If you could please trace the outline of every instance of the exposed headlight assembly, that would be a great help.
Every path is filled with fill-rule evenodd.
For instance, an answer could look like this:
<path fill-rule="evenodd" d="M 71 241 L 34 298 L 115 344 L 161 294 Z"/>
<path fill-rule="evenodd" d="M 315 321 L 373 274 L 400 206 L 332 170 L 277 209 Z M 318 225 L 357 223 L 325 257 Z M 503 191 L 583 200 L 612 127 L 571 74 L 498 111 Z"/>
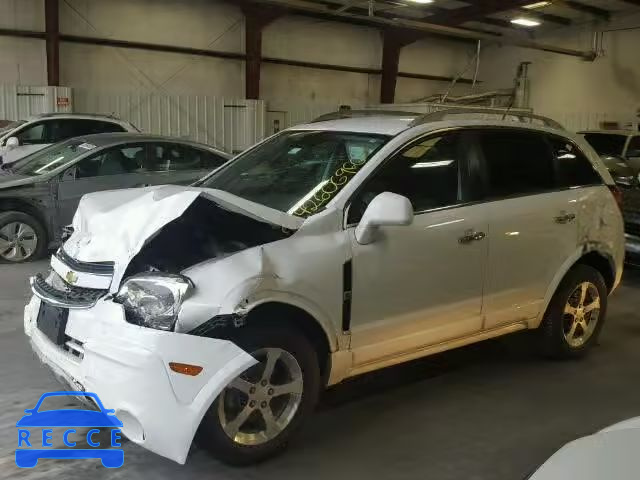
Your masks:
<path fill-rule="evenodd" d="M 173 330 L 179 311 L 183 301 L 194 287 L 190 279 L 182 275 L 153 272 L 135 275 L 125 281 L 114 298 L 115 301 L 123 305 L 128 322 L 160 330 Z"/>

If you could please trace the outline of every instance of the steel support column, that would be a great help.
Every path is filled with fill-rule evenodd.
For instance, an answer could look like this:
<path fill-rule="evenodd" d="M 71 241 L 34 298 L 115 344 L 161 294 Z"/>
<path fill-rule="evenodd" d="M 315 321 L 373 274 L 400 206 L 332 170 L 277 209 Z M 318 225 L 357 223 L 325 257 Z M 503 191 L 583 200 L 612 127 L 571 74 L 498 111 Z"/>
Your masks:
<path fill-rule="evenodd" d="M 393 103 L 395 98 L 395 92 L 398 74 L 400 53 L 403 47 L 414 42 L 424 36 L 418 33 L 403 31 L 392 29 L 387 29 L 383 31 L 383 45 L 381 75 L 380 103 Z"/>
<path fill-rule="evenodd" d="M 242 9 L 245 16 L 245 43 L 246 53 L 245 76 L 245 98 L 250 99 L 259 99 L 260 93 L 260 86 L 262 34 L 264 27 L 280 16 L 280 12 L 274 12 L 273 9 L 262 8 L 251 5 L 243 5 Z"/>
<path fill-rule="evenodd" d="M 50 86 L 60 86 L 59 63 L 59 47 L 60 43 L 59 22 L 59 4 L 58 0 L 44 0 L 45 10 L 45 34 L 46 46 L 47 68 L 47 84 Z"/>

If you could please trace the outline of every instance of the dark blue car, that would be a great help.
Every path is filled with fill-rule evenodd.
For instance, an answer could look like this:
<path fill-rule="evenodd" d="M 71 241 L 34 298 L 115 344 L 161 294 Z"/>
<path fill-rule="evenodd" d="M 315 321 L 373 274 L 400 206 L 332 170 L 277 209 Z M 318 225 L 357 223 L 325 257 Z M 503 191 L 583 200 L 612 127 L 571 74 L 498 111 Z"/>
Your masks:
<path fill-rule="evenodd" d="M 34 408 L 25 410 L 26 415 L 17 422 L 16 427 L 23 429 L 38 427 L 53 428 L 57 427 L 70 428 L 64 435 L 65 445 L 69 445 L 67 439 L 67 432 L 76 432 L 70 427 L 88 427 L 93 428 L 100 427 L 114 429 L 121 428 L 123 424 L 115 415 L 115 410 L 105 408 L 96 394 L 88 392 L 52 392 L 43 394 Z M 124 459 L 123 449 L 107 448 L 97 448 L 85 449 L 73 448 L 74 442 L 72 447 L 62 449 L 46 448 L 38 449 L 34 448 L 22 449 L 16 449 L 16 464 L 20 467 L 26 468 L 35 467 L 39 458 L 71 459 L 90 458 L 99 458 L 104 466 L 108 468 L 116 468 L 122 466 Z M 99 410 L 62 409 L 40 412 L 38 411 L 45 398 L 57 396 L 85 396 L 92 399 Z M 19 447 L 23 442 L 30 446 L 29 437 L 26 430 L 20 430 L 19 435 Z M 99 430 L 90 430 L 87 436 L 87 442 L 92 446 L 91 432 L 99 432 Z M 45 443 L 43 432 L 43 448 L 50 445 Z M 114 443 L 112 431 L 112 447 Z"/>

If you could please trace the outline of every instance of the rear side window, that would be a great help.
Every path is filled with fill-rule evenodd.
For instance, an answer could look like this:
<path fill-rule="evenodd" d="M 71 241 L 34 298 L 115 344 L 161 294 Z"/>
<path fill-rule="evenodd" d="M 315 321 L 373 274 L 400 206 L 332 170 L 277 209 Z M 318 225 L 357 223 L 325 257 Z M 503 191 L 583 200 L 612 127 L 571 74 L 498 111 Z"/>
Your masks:
<path fill-rule="evenodd" d="M 627 151 L 626 156 L 629 158 L 633 158 L 640 157 L 640 136 L 635 136 L 630 140 Z"/>
<path fill-rule="evenodd" d="M 550 190 L 555 187 L 553 158 L 549 146 L 542 135 L 532 132 L 505 129 L 500 130 L 480 132 L 479 140 L 486 164 L 487 188 L 486 197 L 491 198 L 498 198 L 519 195 L 528 195 Z"/>
<path fill-rule="evenodd" d="M 588 159 L 573 143 L 559 137 L 550 137 L 549 139 L 556 164 L 556 175 L 558 187 L 570 187 L 602 184 L 602 179 Z"/>

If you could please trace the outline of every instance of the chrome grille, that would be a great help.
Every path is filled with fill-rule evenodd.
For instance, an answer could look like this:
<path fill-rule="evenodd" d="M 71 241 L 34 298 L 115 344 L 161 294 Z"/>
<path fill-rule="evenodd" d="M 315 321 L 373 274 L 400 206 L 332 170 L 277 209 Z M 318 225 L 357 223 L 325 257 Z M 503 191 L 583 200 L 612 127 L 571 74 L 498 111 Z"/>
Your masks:
<path fill-rule="evenodd" d="M 113 275 L 114 271 L 114 262 L 85 262 L 74 259 L 65 252 L 63 248 L 59 248 L 55 255 L 56 257 L 74 271 L 85 273 L 89 273 L 97 275 Z"/>
<path fill-rule="evenodd" d="M 31 287 L 34 294 L 45 302 L 55 306 L 70 308 L 89 308 L 95 305 L 98 299 L 106 295 L 108 290 L 86 288 L 74 286 L 69 284 L 55 272 L 52 270 L 45 280 L 40 273 L 30 279 Z"/>

